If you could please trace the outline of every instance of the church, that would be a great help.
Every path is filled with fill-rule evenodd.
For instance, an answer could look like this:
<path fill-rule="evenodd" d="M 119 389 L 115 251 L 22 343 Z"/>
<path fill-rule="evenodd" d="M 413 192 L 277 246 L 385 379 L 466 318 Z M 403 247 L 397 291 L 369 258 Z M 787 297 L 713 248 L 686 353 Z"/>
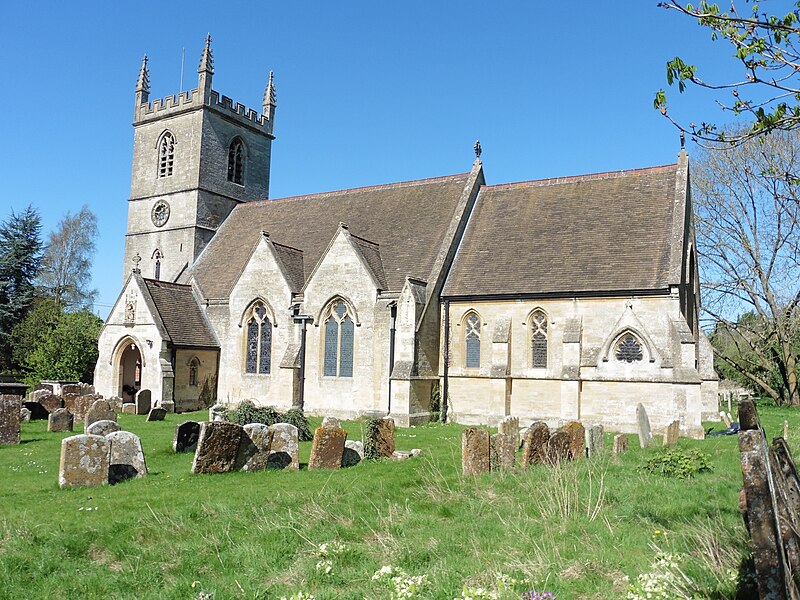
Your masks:
<path fill-rule="evenodd" d="M 209 397 L 230 405 L 246 400 L 284 410 L 296 406 L 311 414 L 348 418 L 391 415 L 402 426 L 424 423 L 439 411 L 456 423 L 493 425 L 509 413 L 525 424 L 541 419 L 551 426 L 577 419 L 621 432 L 636 432 L 636 405 L 644 404 L 656 432 L 680 418 L 682 436 L 703 437 L 701 420 L 715 417 L 717 406 L 717 383 L 710 344 L 698 324 L 699 294 L 688 154 L 682 149 L 673 165 L 513 183 L 487 184 L 477 143 L 475 161 L 465 173 L 280 199 L 269 199 L 270 162 L 277 102 L 271 73 L 259 113 L 213 90 L 213 60 L 209 36 L 201 55 L 197 89 L 151 101 L 147 57 L 143 61 L 135 91 L 133 164 L 121 292 L 101 332 L 94 384 L 99 394 L 131 401 L 138 390 L 147 388 L 162 407 L 179 412 L 206 407 Z"/>

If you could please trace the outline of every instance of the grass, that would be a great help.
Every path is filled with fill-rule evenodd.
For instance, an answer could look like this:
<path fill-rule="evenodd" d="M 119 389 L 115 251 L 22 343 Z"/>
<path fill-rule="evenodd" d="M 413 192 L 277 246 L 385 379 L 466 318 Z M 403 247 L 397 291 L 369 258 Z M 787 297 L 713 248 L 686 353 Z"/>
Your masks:
<path fill-rule="evenodd" d="M 498 598 L 518 598 L 527 590 L 556 592 L 558 598 L 624 598 L 629 582 L 650 570 L 658 551 L 685 555 L 684 570 L 699 598 L 729 598 L 734 593 L 730 573 L 747 554 L 746 535 L 737 507 L 741 478 L 736 436 L 680 441 L 679 447 L 709 453 L 713 471 L 685 480 L 647 473 L 641 467 L 662 449 L 640 450 L 633 435 L 629 452 L 617 458 L 610 455 L 611 434 L 606 434 L 606 454 L 555 468 L 535 467 L 523 472 L 464 477 L 460 474 L 460 426 L 434 424 L 396 431 L 398 449 L 423 448 L 422 456 L 403 462 L 381 461 L 334 472 L 306 471 L 191 475 L 191 454 L 174 455 L 170 447 L 176 423 L 204 414 L 168 415 L 165 422 L 146 423 L 142 416 L 119 415 L 120 426 L 141 436 L 150 476 L 101 488 L 60 490 L 57 485 L 60 441 L 69 434 L 47 433 L 43 420 L 23 424 L 21 445 L 0 447 L 0 595 L 4 598 L 281 598 L 303 590 L 321 600 L 392 598 L 392 585 L 371 576 L 387 564 L 411 576 L 427 576 L 420 598 L 459 599 L 466 586 L 498 590 Z M 784 418 L 791 422 L 790 447 L 800 443 L 800 414 L 790 409 L 759 408 L 768 436 L 781 435 Z M 343 422 L 351 439 L 361 439 L 362 422 Z M 311 443 L 301 443 L 301 463 L 307 462 Z M 498 586 L 498 572 L 515 580 Z"/>

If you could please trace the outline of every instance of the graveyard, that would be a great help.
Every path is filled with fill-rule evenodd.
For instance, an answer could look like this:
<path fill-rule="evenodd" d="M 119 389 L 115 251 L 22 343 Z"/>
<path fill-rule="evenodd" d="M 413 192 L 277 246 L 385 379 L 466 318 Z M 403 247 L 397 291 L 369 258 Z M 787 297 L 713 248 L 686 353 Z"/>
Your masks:
<path fill-rule="evenodd" d="M 7 597 L 44 598 L 359 598 L 639 598 L 649 586 L 662 586 L 670 597 L 730 598 L 753 583 L 747 536 L 739 508 L 742 471 L 736 435 L 693 440 L 682 438 L 668 448 L 662 446 L 662 431 L 655 431 L 652 445 L 641 449 L 635 434 L 621 453 L 613 432 L 604 432 L 592 455 L 554 462 L 538 461 L 532 449 L 503 441 L 504 431 L 436 423 L 394 430 L 397 453 L 419 448 L 417 455 L 361 461 L 347 468 L 328 468 L 342 461 L 344 441 L 367 440 L 369 421 L 309 422 L 321 438 L 298 443 L 297 468 L 246 470 L 201 474 L 195 452 L 174 452 L 176 426 L 188 420 L 209 421 L 207 410 L 149 420 L 149 415 L 117 414 L 118 435 L 139 436 L 147 474 L 93 487 L 58 487 L 62 441 L 84 431 L 48 431 L 48 420 L 22 422 L 19 444 L 0 445 L 0 588 Z M 784 419 L 794 423 L 790 410 L 759 406 L 759 414 L 768 438 L 783 435 Z M 504 459 L 484 454 L 471 462 L 461 453 L 471 439 L 487 448 L 490 434 Z M 251 429 L 251 440 L 272 440 L 274 428 Z M 787 440 L 791 449 L 800 443 L 800 430 L 790 426 Z M 551 437 L 568 449 L 570 427 Z M 696 463 L 698 469 L 670 470 Z"/>

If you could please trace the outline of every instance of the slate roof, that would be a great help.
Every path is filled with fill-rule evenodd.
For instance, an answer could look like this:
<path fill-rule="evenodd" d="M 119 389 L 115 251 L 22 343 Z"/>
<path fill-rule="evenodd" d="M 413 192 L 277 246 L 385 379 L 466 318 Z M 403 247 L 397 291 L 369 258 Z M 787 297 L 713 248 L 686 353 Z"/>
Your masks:
<path fill-rule="evenodd" d="M 260 231 L 268 231 L 272 242 L 303 251 L 301 261 L 295 260 L 292 269 L 298 279 L 302 268 L 303 282 L 307 279 L 337 232 L 340 222 L 346 223 L 350 234 L 372 243 L 357 242 L 370 266 L 380 281 L 382 269 L 387 290 L 400 291 L 406 276 L 427 281 L 469 175 L 465 173 L 444 177 L 338 191 L 283 199 L 248 202 L 238 205 L 224 222 L 193 267 L 193 276 L 205 297 L 217 299 L 227 298 L 232 287 L 245 265 Z M 378 244 L 381 251 L 366 248 Z"/>
<path fill-rule="evenodd" d="M 443 292 L 443 296 L 496 295 L 567 295 L 575 293 L 633 290 L 665 290 L 668 286 L 677 164 L 643 169 L 482 187 Z"/>
<path fill-rule="evenodd" d="M 177 346 L 218 348 L 219 344 L 208 322 L 193 295 L 191 286 L 148 279 L 143 279 L 147 291 L 150 295 L 160 318 L 167 332 L 172 343 Z"/>

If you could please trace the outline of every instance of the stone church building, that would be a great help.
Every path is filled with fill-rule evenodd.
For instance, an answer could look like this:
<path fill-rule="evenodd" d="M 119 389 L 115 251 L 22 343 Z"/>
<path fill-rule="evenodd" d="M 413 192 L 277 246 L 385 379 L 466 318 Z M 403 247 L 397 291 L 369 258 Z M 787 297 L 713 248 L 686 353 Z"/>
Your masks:
<path fill-rule="evenodd" d="M 494 424 L 507 413 L 519 416 L 522 424 L 542 419 L 552 425 L 577 418 L 616 431 L 635 431 L 637 403 L 645 404 L 656 431 L 679 417 L 683 435 L 702 436 L 701 420 L 716 413 L 717 396 L 710 344 L 697 324 L 699 298 L 688 155 L 681 150 L 676 165 L 488 186 L 479 157 L 466 173 L 281 199 L 268 199 L 276 98 L 271 74 L 260 113 L 212 90 L 213 63 L 209 37 L 200 62 L 197 88 L 165 99 L 150 100 L 147 58 L 143 62 L 135 92 L 133 161 L 122 291 L 101 332 L 95 379 L 97 392 L 130 401 L 137 390 L 148 387 L 163 406 L 179 411 L 200 408 L 200 390 L 214 388 L 219 402 L 236 403 L 246 399 L 283 409 L 298 405 L 310 414 L 348 417 L 391 414 L 400 425 L 425 422 L 437 406 L 454 422 Z"/>

